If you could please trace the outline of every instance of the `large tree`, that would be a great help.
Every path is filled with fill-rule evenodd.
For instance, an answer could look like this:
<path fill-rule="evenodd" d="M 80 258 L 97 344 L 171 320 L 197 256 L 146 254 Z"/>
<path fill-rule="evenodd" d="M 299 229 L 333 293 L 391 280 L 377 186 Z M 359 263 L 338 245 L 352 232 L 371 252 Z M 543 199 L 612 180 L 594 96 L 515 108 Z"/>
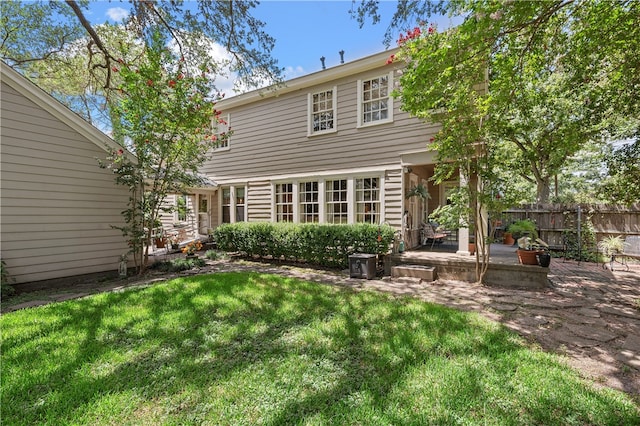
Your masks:
<path fill-rule="evenodd" d="M 237 74 L 240 82 L 249 87 L 269 81 L 278 81 L 281 72 L 271 54 L 275 40 L 263 31 L 264 23 L 251 15 L 251 10 L 257 5 L 257 1 L 150 1 L 134 0 L 129 3 L 130 14 L 123 26 L 133 37 L 149 41 L 153 32 L 160 31 L 184 59 L 187 65 L 197 67 L 207 62 L 210 68 L 218 70 L 219 60 L 213 53 L 211 42 L 222 46 L 230 56 L 224 65 Z M 111 81 L 113 74 L 111 70 L 121 56 L 118 49 L 93 26 L 85 15 L 89 2 L 70 0 L 63 2 L 36 1 L 28 2 L 6 0 L 0 3 L 0 57 L 11 66 L 22 71 L 32 62 L 49 58 L 64 51 L 68 46 L 84 36 L 86 40 L 83 47 L 89 70 L 105 89 L 118 86 Z M 127 3 L 118 3 L 121 8 Z"/>
<path fill-rule="evenodd" d="M 463 23 L 451 33 L 453 38 L 447 48 L 421 53 L 422 61 L 440 63 L 444 68 L 426 66 L 432 73 L 413 77 L 429 85 L 433 83 L 456 86 L 463 84 L 451 70 L 482 62 L 489 72 L 489 96 L 484 126 L 492 129 L 492 137 L 510 141 L 512 171 L 523 174 L 536 183 L 538 201 L 547 201 L 550 181 L 564 166 L 566 160 L 588 141 L 600 138 L 597 132 L 606 131 L 613 138 L 637 135 L 638 127 L 617 125 L 640 114 L 640 2 L 626 0 L 610 1 L 575 0 L 539 2 L 487 2 L 476 0 L 459 0 L 432 2 L 401 0 L 387 32 L 387 41 L 391 40 L 393 31 L 440 14 L 463 17 Z M 368 18 L 379 19 L 376 0 L 364 0 L 355 2 L 354 14 L 362 24 Z M 421 107 L 432 108 L 424 102 Z"/>

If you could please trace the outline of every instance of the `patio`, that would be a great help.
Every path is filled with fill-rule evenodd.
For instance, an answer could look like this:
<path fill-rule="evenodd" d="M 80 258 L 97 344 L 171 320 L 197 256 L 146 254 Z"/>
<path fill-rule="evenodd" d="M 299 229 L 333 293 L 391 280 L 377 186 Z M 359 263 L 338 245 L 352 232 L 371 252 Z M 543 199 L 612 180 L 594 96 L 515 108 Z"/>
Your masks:
<path fill-rule="evenodd" d="M 434 279 L 457 280 L 475 282 L 475 256 L 456 254 L 457 248 L 457 242 L 446 242 L 432 247 L 426 246 L 401 253 L 389 255 L 385 265 L 385 275 L 391 275 L 394 267 L 410 266 L 408 268 L 432 267 L 436 269 Z M 493 243 L 490 248 L 490 255 L 489 266 L 485 279 L 487 284 L 493 286 L 534 289 L 542 289 L 549 286 L 547 275 L 549 268 L 545 268 L 535 265 L 520 265 L 515 252 L 516 247 Z"/>

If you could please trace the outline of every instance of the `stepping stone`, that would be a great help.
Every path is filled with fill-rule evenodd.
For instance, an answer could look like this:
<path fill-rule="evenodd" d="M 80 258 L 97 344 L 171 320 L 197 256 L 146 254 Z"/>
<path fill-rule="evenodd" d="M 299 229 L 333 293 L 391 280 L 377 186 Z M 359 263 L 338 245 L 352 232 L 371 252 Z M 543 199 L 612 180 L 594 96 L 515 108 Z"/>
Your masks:
<path fill-rule="evenodd" d="M 435 280 L 436 276 L 435 267 L 430 266 L 418 265 L 399 265 L 392 267 L 392 277 L 402 277 L 419 278 L 425 281 L 431 282 Z"/>
<path fill-rule="evenodd" d="M 565 324 L 565 327 L 577 335 L 582 337 L 604 343 L 615 339 L 619 336 L 610 332 L 603 328 L 597 327 L 590 325 L 581 325 Z"/>

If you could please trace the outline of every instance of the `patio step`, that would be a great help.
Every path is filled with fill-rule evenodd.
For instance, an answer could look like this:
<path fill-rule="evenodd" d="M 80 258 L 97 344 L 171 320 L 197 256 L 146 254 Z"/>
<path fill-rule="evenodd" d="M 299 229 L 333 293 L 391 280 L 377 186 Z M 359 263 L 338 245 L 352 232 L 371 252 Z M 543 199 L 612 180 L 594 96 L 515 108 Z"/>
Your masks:
<path fill-rule="evenodd" d="M 431 282 L 436 280 L 436 274 L 435 267 L 431 266 L 423 265 L 402 264 L 404 265 L 399 265 L 391 267 L 391 277 L 402 277 L 419 278 L 425 281 Z"/>

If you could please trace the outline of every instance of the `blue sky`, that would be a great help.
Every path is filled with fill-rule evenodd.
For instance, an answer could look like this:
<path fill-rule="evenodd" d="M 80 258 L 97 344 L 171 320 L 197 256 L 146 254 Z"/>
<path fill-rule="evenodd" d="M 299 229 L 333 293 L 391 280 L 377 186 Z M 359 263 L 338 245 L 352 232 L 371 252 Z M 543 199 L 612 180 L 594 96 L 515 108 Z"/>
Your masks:
<path fill-rule="evenodd" d="M 324 56 L 327 68 L 340 64 L 339 51 L 344 50 L 345 63 L 385 50 L 383 37 L 390 19 L 396 9 L 397 1 L 382 1 L 379 6 L 383 21 L 375 25 L 369 23 L 360 29 L 357 21 L 351 18 L 349 11 L 352 6 L 351 0 L 322 1 L 285 1 L 263 0 L 254 11 L 253 15 L 267 24 L 265 31 L 277 40 L 272 54 L 278 61 L 279 66 L 285 69 L 285 75 L 287 79 L 315 72 L 321 69 L 320 57 Z M 125 16 L 130 7 L 128 1 L 91 1 L 88 17 L 95 24 L 104 23 L 107 19 L 111 22 L 120 22 Z M 449 18 L 442 18 L 438 24 L 441 29 L 451 25 Z M 396 46 L 394 42 L 390 47 Z"/>

